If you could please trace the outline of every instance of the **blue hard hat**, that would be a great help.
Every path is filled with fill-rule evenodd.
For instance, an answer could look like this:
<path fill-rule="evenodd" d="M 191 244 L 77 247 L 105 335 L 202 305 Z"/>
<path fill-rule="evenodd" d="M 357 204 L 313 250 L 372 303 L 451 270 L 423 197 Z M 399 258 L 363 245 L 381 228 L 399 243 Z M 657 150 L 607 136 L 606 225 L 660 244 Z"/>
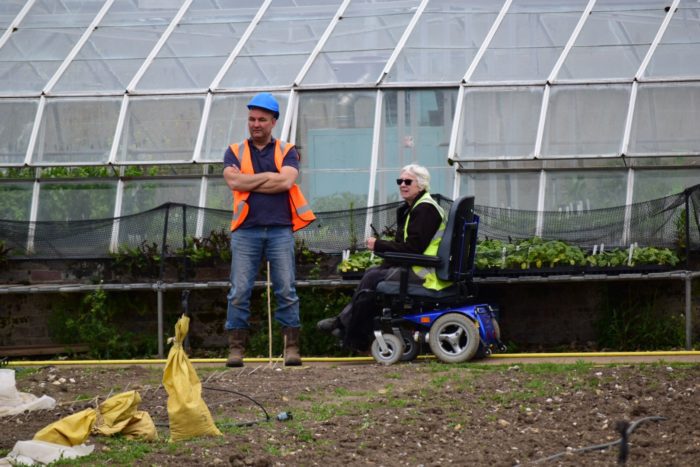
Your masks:
<path fill-rule="evenodd" d="M 257 94 L 251 99 L 247 105 L 248 109 L 256 108 L 260 108 L 269 111 L 273 113 L 275 119 L 279 118 L 279 105 L 277 101 L 271 93 L 267 92 L 263 92 Z"/>

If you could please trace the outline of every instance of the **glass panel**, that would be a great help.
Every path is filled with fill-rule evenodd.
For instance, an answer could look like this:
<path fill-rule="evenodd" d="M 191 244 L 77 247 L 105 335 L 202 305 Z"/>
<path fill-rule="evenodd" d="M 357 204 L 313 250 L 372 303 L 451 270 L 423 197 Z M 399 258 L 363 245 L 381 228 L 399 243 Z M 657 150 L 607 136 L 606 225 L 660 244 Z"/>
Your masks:
<path fill-rule="evenodd" d="M 333 204 L 337 200 L 344 205 L 336 209 L 347 209 L 351 199 L 356 207 L 365 206 L 367 198 L 375 102 L 376 92 L 346 90 L 341 92 L 302 93 L 299 97 L 299 117 L 296 142 L 301 155 L 301 182 L 302 190 L 313 207 L 318 210 L 327 210 L 327 204 Z"/>
<path fill-rule="evenodd" d="M 303 80 L 303 84 L 352 83 L 372 83 L 378 80 L 385 65 L 397 43 L 414 14 L 419 2 L 411 0 L 359 0 L 351 3 Z"/>
<path fill-rule="evenodd" d="M 222 175 L 214 176 L 208 177 L 208 181 L 206 195 L 207 197 L 205 205 L 206 208 L 220 209 L 227 210 L 231 210 L 233 205 L 232 193 L 224 181 Z"/>
<path fill-rule="evenodd" d="M 23 92 L 38 93 L 43 89 L 90 23 L 102 5 L 103 1 L 67 2 L 58 2 L 51 0 L 43 0 L 35 3 L 16 31 L 11 34 L 8 40 L 0 49 L 0 80 L 3 84 L 1 92 L 8 94 Z"/>
<path fill-rule="evenodd" d="M 548 77 L 575 27 L 587 2 L 580 0 L 548 0 L 540 2 L 530 2 L 526 0 L 514 0 L 471 78 L 472 81 L 544 80 Z"/>
<path fill-rule="evenodd" d="M 181 2 L 174 4 L 170 2 L 139 2 L 135 0 L 128 0 L 114 3 L 98 27 L 90 36 L 54 88 L 55 92 L 68 91 L 86 92 L 95 91 L 124 91 L 137 71 L 177 12 Z"/>
<path fill-rule="evenodd" d="M 694 169 L 670 170 L 635 170 L 633 203 L 637 203 L 652 200 L 679 193 L 690 187 L 700 183 L 700 168 L 692 168 Z"/>
<path fill-rule="evenodd" d="M 0 203 L 0 219 L 15 221 L 28 221 L 30 216 L 30 210 L 33 191 L 33 182 L 14 182 L 0 181 L 0 198 L 2 198 L 2 203 Z"/>
<path fill-rule="evenodd" d="M 375 198 L 375 204 L 383 204 L 398 194 L 394 181 L 401 167 L 413 162 L 423 165 L 432 173 L 447 167 L 447 152 L 457 96 L 457 89 L 441 90 L 430 90 L 399 91 L 389 90 L 384 94 L 381 136 L 378 165 L 379 170 L 387 169 L 387 177 L 378 177 Z M 452 186 L 440 186 L 439 193 L 451 198 Z M 434 188 L 439 186 L 433 183 Z"/>
<path fill-rule="evenodd" d="M 627 78 L 633 77 L 640 65 L 666 14 L 664 8 L 669 4 L 664 0 L 636 0 L 632 2 L 625 0 L 599 0 L 593 9 L 574 45 L 570 51 L 557 77 L 559 79 L 582 79 Z"/>
<path fill-rule="evenodd" d="M 11 100 L 0 100 L 0 164 L 20 164 L 24 162 L 26 156 L 27 148 L 31 134 L 37 109 L 38 100 Z"/>
<path fill-rule="evenodd" d="M 204 97 L 170 97 L 133 97 L 129 100 L 126 119 L 119 145 L 117 160 L 122 163 L 167 161 L 174 162 L 184 162 L 191 161 L 201 119 Z"/>
<path fill-rule="evenodd" d="M 565 155 L 602 154 L 619 155 L 627 112 L 631 85 L 621 85 L 619 86 L 552 86 L 550 96 L 544 133 L 542 151 L 542 155 Z"/>
<path fill-rule="evenodd" d="M 652 77 L 679 77 L 700 76 L 700 50 L 698 46 L 700 42 L 700 7 L 696 0 L 682 0 L 672 18 L 645 71 L 645 76 Z"/>
<path fill-rule="evenodd" d="M 179 89 L 207 89 L 242 36 L 260 7 L 260 2 L 256 0 L 230 0 L 220 1 L 208 0 L 193 2 L 189 9 L 162 48 L 137 85 L 139 90 L 150 89 L 172 90 Z"/>
<path fill-rule="evenodd" d="M 501 3 L 490 0 L 481 0 L 467 3 L 462 0 L 439 0 L 430 2 L 424 11 L 404 47 L 386 78 L 386 82 L 460 82 L 500 10 Z"/>
<path fill-rule="evenodd" d="M 64 221 L 111 218 L 114 214 L 114 207 L 117 185 L 116 181 L 66 182 L 45 181 L 41 182 L 39 198 L 39 208 L 37 216 L 37 221 Z"/>
<path fill-rule="evenodd" d="M 198 205 L 201 178 L 194 178 L 192 179 L 142 180 L 125 180 L 124 185 L 122 211 L 121 215 L 123 216 L 140 212 L 155 208 L 167 202 L 180 203 L 194 205 Z"/>
<path fill-rule="evenodd" d="M 213 95 L 213 99 L 202 146 L 201 159 L 205 161 L 222 162 L 224 154 L 228 145 L 238 142 L 249 137 L 247 124 L 248 114 L 247 104 L 254 94 L 246 94 L 224 95 Z M 288 93 L 273 93 L 280 106 L 280 117 L 273 131 L 273 137 L 279 138 L 284 116 L 287 109 Z"/>
<path fill-rule="evenodd" d="M 696 83 L 677 83 L 672 85 L 668 84 L 640 84 L 637 95 L 629 147 L 629 154 L 671 154 L 688 153 L 697 154 L 700 147 L 700 135 L 697 124 L 700 119 L 700 86 Z"/>
<path fill-rule="evenodd" d="M 475 205 L 533 211 L 537 210 L 539 186 L 539 172 L 501 172 L 495 173 L 474 172 L 460 174 L 461 178 L 460 189 L 460 196 L 467 195 L 475 196 Z"/>
<path fill-rule="evenodd" d="M 43 114 L 38 138 L 33 157 L 33 162 L 46 163 L 74 163 L 83 162 L 92 163 L 99 162 L 104 163 L 108 161 L 121 104 L 121 98 L 104 98 L 99 100 L 91 99 L 47 99 Z"/>
<path fill-rule="evenodd" d="M 545 191 L 545 211 L 572 212 L 579 212 L 605 208 L 616 207 L 625 205 L 626 195 L 627 171 L 587 171 L 583 172 L 567 171 L 565 172 L 546 172 L 547 179 Z"/>
<path fill-rule="evenodd" d="M 318 0 L 284 0 L 275 2 L 271 5 L 224 77 L 220 85 L 221 88 L 236 88 L 258 86 L 291 85 L 341 4 L 339 0 L 328 1 Z"/>
<path fill-rule="evenodd" d="M 543 92 L 542 87 L 510 88 L 466 88 L 457 146 L 459 158 L 476 160 L 491 157 L 512 157 L 533 156 Z"/>
<path fill-rule="evenodd" d="M 0 36 L 4 33 L 6 28 L 10 25 L 26 2 L 26 0 L 6 0 L 0 3 Z"/>

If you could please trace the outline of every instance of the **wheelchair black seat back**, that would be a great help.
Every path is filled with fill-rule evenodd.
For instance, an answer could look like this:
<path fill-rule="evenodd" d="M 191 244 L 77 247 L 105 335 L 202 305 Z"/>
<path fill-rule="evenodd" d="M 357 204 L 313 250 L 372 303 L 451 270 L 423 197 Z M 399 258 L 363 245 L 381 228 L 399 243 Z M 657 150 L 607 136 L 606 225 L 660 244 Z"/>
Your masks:
<path fill-rule="evenodd" d="M 506 350 L 500 340 L 500 330 L 496 319 L 497 307 L 475 301 L 476 291 L 473 278 L 479 217 L 474 213 L 474 196 L 463 196 L 454 201 L 449 211 L 447 222 L 436 256 L 414 254 L 388 253 L 379 255 L 401 268 L 400 280 L 380 282 L 376 288 L 377 302 L 381 308 L 381 313 L 374 319 L 374 340 L 371 346 L 372 354 L 378 362 L 387 364 L 414 359 L 420 352 L 420 345 L 427 342 L 435 356 L 444 362 L 457 362 L 468 361 L 478 354 L 486 356 L 496 349 Z M 427 289 L 420 284 L 408 283 L 409 269 L 415 265 L 433 267 L 438 278 L 453 283 L 440 290 Z"/>
<path fill-rule="evenodd" d="M 436 257 L 416 254 L 392 253 L 379 253 L 378 255 L 402 268 L 399 281 L 384 281 L 378 284 L 377 292 L 387 298 L 393 298 L 393 302 L 404 302 L 408 300 L 425 299 L 429 302 L 437 300 L 441 302 L 450 299 L 461 299 L 468 298 L 474 288 L 473 277 L 476 243 L 478 232 L 478 217 L 474 213 L 474 196 L 463 196 L 454 201 L 450 208 L 446 225 Z M 408 269 L 414 265 L 419 265 L 435 268 L 435 273 L 440 280 L 454 282 L 451 286 L 438 291 L 426 288 L 419 284 L 408 284 Z"/>

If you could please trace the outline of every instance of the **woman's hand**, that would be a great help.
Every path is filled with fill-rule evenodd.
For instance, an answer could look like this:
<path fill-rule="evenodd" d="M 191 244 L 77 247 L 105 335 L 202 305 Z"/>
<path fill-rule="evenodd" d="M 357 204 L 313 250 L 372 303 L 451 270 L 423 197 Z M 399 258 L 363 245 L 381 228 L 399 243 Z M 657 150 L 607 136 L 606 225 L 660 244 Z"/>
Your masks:
<path fill-rule="evenodd" d="M 367 244 L 368 249 L 373 251 L 375 246 L 376 238 L 374 237 L 369 237 L 366 242 Z"/>

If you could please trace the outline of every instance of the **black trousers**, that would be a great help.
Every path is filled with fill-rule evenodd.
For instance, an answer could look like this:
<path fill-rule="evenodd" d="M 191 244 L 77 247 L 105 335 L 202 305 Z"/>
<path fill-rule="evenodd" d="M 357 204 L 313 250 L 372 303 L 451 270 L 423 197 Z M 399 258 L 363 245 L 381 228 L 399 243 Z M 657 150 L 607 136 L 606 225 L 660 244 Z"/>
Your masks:
<path fill-rule="evenodd" d="M 353 295 L 351 302 L 343 308 L 339 315 L 340 321 L 344 329 L 343 346 L 358 351 L 367 351 L 373 339 L 374 318 L 380 312 L 376 297 L 376 288 L 380 282 L 388 280 L 399 280 L 401 268 L 385 265 L 377 266 L 366 271 Z M 409 270 L 408 283 L 421 283 L 424 281 Z"/>

